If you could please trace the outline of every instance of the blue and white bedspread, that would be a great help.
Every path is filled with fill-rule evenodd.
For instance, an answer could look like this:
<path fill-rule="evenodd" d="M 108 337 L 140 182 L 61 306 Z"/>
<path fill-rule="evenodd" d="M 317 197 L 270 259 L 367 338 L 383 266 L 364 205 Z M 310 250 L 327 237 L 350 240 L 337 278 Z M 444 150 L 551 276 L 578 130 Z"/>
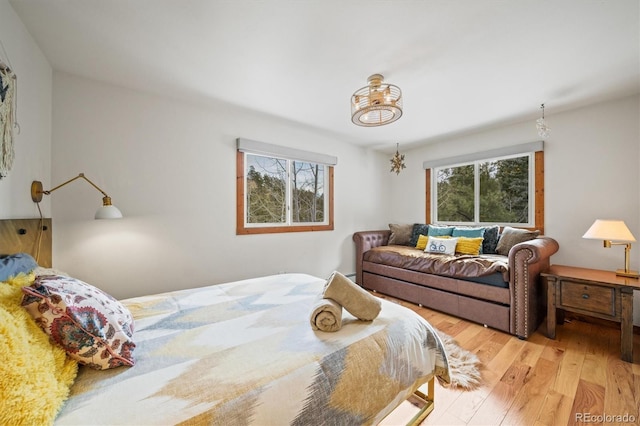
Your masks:
<path fill-rule="evenodd" d="M 102 371 L 82 368 L 72 389 L 72 393 L 56 420 L 56 424 L 110 424 L 260 425 L 377 424 L 419 386 L 436 376 L 445 382 L 449 380 L 447 363 L 442 344 L 435 331 L 425 320 L 411 310 L 384 300 L 380 315 L 372 322 L 359 321 L 344 311 L 342 330 L 334 333 L 313 331 L 309 323 L 309 316 L 315 299 L 322 291 L 325 280 L 304 274 L 283 274 L 205 287 L 123 300 L 135 317 L 136 366 Z"/>

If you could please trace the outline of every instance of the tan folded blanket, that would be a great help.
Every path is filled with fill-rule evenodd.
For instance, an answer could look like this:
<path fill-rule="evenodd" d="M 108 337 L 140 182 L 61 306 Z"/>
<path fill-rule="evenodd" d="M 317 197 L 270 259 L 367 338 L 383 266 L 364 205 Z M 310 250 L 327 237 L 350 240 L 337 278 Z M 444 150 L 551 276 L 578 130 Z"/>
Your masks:
<path fill-rule="evenodd" d="M 340 330 L 342 323 L 342 306 L 333 300 L 324 298 L 320 295 L 314 304 L 310 317 L 310 322 L 313 329 L 328 332 L 334 332 Z"/>
<path fill-rule="evenodd" d="M 375 319 L 381 310 L 381 304 L 380 300 L 373 296 L 339 272 L 335 271 L 330 277 L 325 285 L 323 293 L 323 297 L 333 299 L 341 305 L 350 313 L 359 319 L 369 321 Z"/>

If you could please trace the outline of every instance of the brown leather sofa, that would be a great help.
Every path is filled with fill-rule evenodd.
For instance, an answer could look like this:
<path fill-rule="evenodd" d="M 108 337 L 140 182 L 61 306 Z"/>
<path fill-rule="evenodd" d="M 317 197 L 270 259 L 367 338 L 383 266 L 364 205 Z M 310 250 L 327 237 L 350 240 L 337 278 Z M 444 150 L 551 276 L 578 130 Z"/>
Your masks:
<path fill-rule="evenodd" d="M 356 245 L 356 282 L 364 288 L 375 291 L 476 322 L 511 334 L 526 340 L 537 328 L 545 316 L 546 290 L 541 282 L 540 273 L 548 268 L 551 255 L 558 251 L 559 245 L 554 239 L 544 236 L 540 236 L 532 240 L 517 244 L 510 249 L 508 257 L 509 281 L 506 288 L 446 276 L 438 275 L 367 261 L 365 253 L 373 248 L 387 245 L 391 232 L 386 230 L 356 232 L 352 237 Z"/>

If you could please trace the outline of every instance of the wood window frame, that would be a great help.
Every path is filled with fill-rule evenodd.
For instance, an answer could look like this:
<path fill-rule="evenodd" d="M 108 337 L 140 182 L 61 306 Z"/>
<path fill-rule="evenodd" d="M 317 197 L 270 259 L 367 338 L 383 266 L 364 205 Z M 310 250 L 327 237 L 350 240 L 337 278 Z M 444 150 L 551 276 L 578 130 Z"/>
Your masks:
<path fill-rule="evenodd" d="M 286 225 L 272 226 L 250 227 L 245 226 L 245 170 L 244 152 L 238 150 L 236 157 L 236 167 L 237 171 L 236 184 L 236 235 L 264 234 L 273 233 L 303 232 L 326 231 L 330 231 L 334 230 L 334 166 L 328 166 L 328 223 L 320 225 Z"/>
<path fill-rule="evenodd" d="M 534 202 L 535 206 L 534 217 L 534 228 L 526 228 L 524 229 L 539 230 L 540 234 L 544 234 L 544 151 L 536 151 L 534 154 L 535 171 L 534 182 L 534 194 L 535 198 Z M 431 190 L 432 178 L 431 169 L 429 167 L 425 172 L 426 200 L 426 208 L 425 223 L 432 223 L 432 203 Z"/>

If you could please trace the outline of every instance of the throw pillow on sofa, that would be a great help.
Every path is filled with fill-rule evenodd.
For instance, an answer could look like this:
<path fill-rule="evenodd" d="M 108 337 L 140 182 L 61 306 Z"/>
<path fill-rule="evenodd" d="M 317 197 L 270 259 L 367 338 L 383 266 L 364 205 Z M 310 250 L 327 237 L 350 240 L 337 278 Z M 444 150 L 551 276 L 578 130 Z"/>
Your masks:
<path fill-rule="evenodd" d="M 481 254 L 481 250 L 483 241 L 482 237 L 471 238 L 467 237 L 457 237 L 458 241 L 455 250 L 457 253 L 471 255 L 477 255 Z"/>
<path fill-rule="evenodd" d="M 431 237 L 453 236 L 452 235 L 454 229 L 454 226 L 441 226 L 429 225 L 428 233 L 427 235 Z"/>
<path fill-rule="evenodd" d="M 458 239 L 456 238 L 442 238 L 429 236 L 428 241 L 426 247 L 424 251 L 430 253 L 448 254 L 451 255 L 455 254 L 456 246 Z"/>
<path fill-rule="evenodd" d="M 496 249 L 496 253 L 501 255 L 508 256 L 509 252 L 513 246 L 519 243 L 535 239 L 539 234 L 538 230 L 531 231 L 524 229 L 519 229 L 505 226 L 498 242 Z"/>
<path fill-rule="evenodd" d="M 409 245 L 413 247 L 416 247 L 418 240 L 420 235 L 428 235 L 428 232 L 430 225 L 426 224 L 419 224 L 417 223 L 413 225 L 413 227 L 411 237 Z"/>
<path fill-rule="evenodd" d="M 452 232 L 452 237 L 462 237 L 473 238 L 484 237 L 485 227 L 459 227 L 455 226 Z"/>
<path fill-rule="evenodd" d="M 424 235 L 421 234 L 419 237 L 415 247 L 418 249 L 423 250 L 425 250 L 428 240 L 428 236 Z"/>
<path fill-rule="evenodd" d="M 483 237 L 484 238 L 482 248 L 482 254 L 495 254 L 497 245 L 499 238 L 499 228 L 498 224 L 493 226 L 489 226 L 485 227 L 485 231 Z"/>
<path fill-rule="evenodd" d="M 412 236 L 412 233 L 414 226 L 413 224 L 388 224 L 391 232 L 388 244 L 393 245 L 410 245 L 410 241 Z"/>
<path fill-rule="evenodd" d="M 459 227 L 455 226 L 453 230 L 452 235 L 454 237 L 477 238 L 484 238 L 485 231 L 485 227 Z M 479 253 L 463 253 L 466 254 L 482 254 L 483 250 L 482 243 L 479 249 Z M 475 252 L 474 247 L 470 247 L 465 250 Z M 461 250 L 456 249 L 457 253 Z"/>

